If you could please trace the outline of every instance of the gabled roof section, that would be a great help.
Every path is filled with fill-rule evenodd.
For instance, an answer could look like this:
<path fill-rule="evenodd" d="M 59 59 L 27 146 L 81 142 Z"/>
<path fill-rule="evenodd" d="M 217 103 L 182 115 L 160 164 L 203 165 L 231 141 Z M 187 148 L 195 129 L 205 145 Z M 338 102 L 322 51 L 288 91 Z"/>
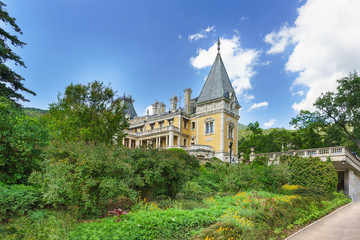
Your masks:
<path fill-rule="evenodd" d="M 234 88 L 233 88 L 222 60 L 220 53 L 218 53 L 207 78 L 200 94 L 196 102 L 199 103 L 215 99 L 224 97 L 230 100 L 230 93 L 233 92 L 235 93 Z M 238 105 L 239 104 L 237 99 L 235 95 L 235 100 Z"/>

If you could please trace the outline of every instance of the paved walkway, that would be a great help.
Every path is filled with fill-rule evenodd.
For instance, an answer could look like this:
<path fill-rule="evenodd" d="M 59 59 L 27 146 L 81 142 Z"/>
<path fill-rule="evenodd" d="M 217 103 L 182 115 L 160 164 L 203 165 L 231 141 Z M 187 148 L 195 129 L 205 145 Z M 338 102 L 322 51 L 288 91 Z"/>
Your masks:
<path fill-rule="evenodd" d="M 293 240 L 360 240 L 360 202 L 352 202 L 344 207 L 329 215 L 325 217 L 319 221 L 312 224 L 289 237 L 286 239 Z"/>

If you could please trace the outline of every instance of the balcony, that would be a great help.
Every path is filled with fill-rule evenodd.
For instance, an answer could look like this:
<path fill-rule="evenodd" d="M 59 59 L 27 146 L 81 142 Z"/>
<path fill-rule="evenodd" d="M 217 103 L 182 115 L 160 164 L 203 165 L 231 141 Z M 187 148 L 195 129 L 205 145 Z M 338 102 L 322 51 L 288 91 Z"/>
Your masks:
<path fill-rule="evenodd" d="M 180 132 L 179 128 L 172 126 L 165 126 L 167 127 L 158 128 L 150 130 L 140 132 L 136 132 L 129 130 L 125 130 L 125 132 L 128 136 L 133 137 L 143 137 L 153 135 L 155 135 L 167 133 L 171 131 L 176 132 Z"/>

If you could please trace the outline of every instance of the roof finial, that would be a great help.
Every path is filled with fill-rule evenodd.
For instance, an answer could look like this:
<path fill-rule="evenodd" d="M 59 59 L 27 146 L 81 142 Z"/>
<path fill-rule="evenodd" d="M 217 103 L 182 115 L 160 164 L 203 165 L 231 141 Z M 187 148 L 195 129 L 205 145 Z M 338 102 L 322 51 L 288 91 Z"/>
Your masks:
<path fill-rule="evenodd" d="M 218 53 L 220 53 L 220 46 L 221 42 L 220 44 L 220 38 L 218 38 L 218 43 L 217 41 L 218 49 L 217 47 Z"/>

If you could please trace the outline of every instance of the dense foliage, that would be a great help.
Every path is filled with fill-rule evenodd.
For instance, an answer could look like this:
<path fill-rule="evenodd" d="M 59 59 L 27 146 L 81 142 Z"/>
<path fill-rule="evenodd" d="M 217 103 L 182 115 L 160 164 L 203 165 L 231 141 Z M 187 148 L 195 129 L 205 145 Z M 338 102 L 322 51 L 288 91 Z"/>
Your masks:
<path fill-rule="evenodd" d="M 133 150 L 119 147 L 110 147 L 103 144 L 94 145 L 81 143 L 59 144 L 54 143 L 46 152 L 42 166 L 42 171 L 33 172 L 30 180 L 43 191 L 43 201 L 54 206 L 68 206 L 75 209 L 82 216 L 99 216 L 106 208 L 110 202 L 116 202 L 119 196 L 127 197 L 133 200 L 140 196 L 148 199 L 158 196 L 165 196 L 174 198 L 184 183 L 196 174 L 199 164 L 198 160 L 182 152 L 165 150 L 161 151 L 154 149 L 147 150 L 137 149 Z"/>
<path fill-rule="evenodd" d="M 326 120 L 327 124 L 331 124 L 333 123 L 341 128 L 352 141 L 357 145 L 358 149 L 360 149 L 360 84 L 360 78 L 356 72 L 350 73 L 348 77 L 345 77 L 337 81 L 338 83 L 337 92 L 328 92 L 324 93 L 318 98 L 314 104 L 315 107 L 319 110 L 319 114 Z"/>
<path fill-rule="evenodd" d="M 31 186 L 19 185 L 5 185 L 0 183 L 0 222 L 2 221 L 18 215 L 22 215 L 34 208 L 39 206 L 41 199 L 41 194 L 39 190 Z"/>
<path fill-rule="evenodd" d="M 260 124 L 257 122 L 249 124 L 247 129 L 241 131 L 247 134 L 242 133 L 243 137 L 239 138 L 238 151 L 244 153 L 244 157 L 247 161 L 251 152 L 251 148 L 254 147 L 256 153 L 278 152 L 292 150 L 308 149 L 326 147 L 345 146 L 353 152 L 360 154 L 360 150 L 356 145 L 345 133 L 340 126 L 332 123 L 327 123 L 318 113 L 314 113 L 307 111 L 301 111 L 290 123 L 296 130 L 277 129 L 279 128 L 264 130 L 260 128 Z"/>
<path fill-rule="evenodd" d="M 305 158 L 300 157 L 294 156 L 296 157 L 291 157 L 287 160 L 289 164 L 290 176 L 290 183 L 292 184 L 299 185 L 305 187 L 317 187 L 327 192 L 331 192 L 336 191 L 336 187 L 338 182 L 336 170 L 331 161 L 322 161 L 318 158 L 311 158 L 313 157 Z"/>
<path fill-rule="evenodd" d="M 4 24 L 9 24 L 14 31 L 15 31 L 15 35 L 12 34 L 6 31 L 0 26 L 0 97 L 4 97 L 14 102 L 20 100 L 25 101 L 29 101 L 25 97 L 17 92 L 20 90 L 35 95 L 35 93 L 24 86 L 22 82 L 24 78 L 12 70 L 6 63 L 7 61 L 11 61 L 17 65 L 24 67 L 26 67 L 20 56 L 13 52 L 11 46 L 7 43 L 10 42 L 13 47 L 22 47 L 27 44 L 19 40 L 16 34 L 22 34 L 22 32 L 18 25 L 15 22 L 15 18 L 12 18 L 5 9 L 6 5 L 0 0 L 0 21 Z"/>
<path fill-rule="evenodd" d="M 23 110 L 19 108 L 11 101 L 3 97 L 0 97 L 0 182 L 9 184 L 20 183 L 26 183 L 28 177 L 34 169 L 38 169 L 41 159 L 40 155 L 43 146 L 47 145 L 49 138 L 45 127 L 36 119 L 26 115 Z"/>
<path fill-rule="evenodd" d="M 49 112 L 50 115 L 46 119 L 50 124 L 54 138 L 61 141 L 83 141 L 89 143 L 101 143 L 111 144 L 120 143 L 124 135 L 124 131 L 129 125 L 124 112 L 124 105 L 119 98 L 116 98 L 116 93 L 109 87 L 98 81 L 95 81 L 86 85 L 80 84 L 72 84 L 67 87 L 63 96 L 58 96 L 58 102 L 50 105 Z"/>

